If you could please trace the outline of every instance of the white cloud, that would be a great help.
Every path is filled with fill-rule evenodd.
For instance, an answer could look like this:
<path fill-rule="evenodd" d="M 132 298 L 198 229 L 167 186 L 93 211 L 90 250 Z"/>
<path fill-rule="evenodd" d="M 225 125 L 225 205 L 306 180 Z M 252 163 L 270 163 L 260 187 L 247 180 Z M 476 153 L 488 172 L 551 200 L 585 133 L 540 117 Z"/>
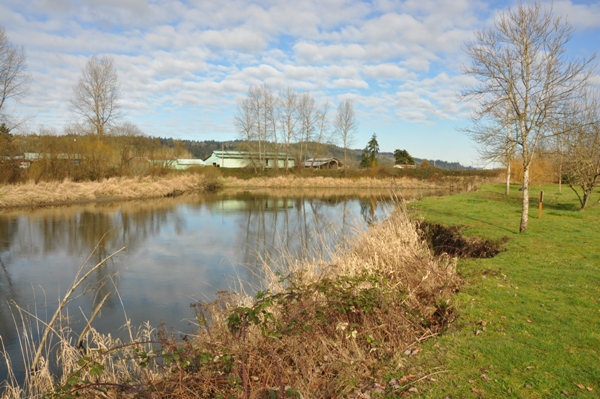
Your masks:
<path fill-rule="evenodd" d="M 366 65 L 361 68 L 367 76 L 371 78 L 382 80 L 394 80 L 405 79 L 410 77 L 414 78 L 416 76 L 406 68 L 400 68 L 397 64 L 384 63 L 386 64 L 372 65 Z"/>
<path fill-rule="evenodd" d="M 575 4 L 571 1 L 555 1 L 553 4 L 553 10 L 555 15 L 560 15 L 565 16 L 566 20 L 570 22 L 576 30 L 587 30 L 600 28 L 600 3 L 596 2 L 592 2 L 591 4 Z"/>
<path fill-rule="evenodd" d="M 358 89 L 368 89 L 369 87 L 368 83 L 367 82 L 363 80 L 351 79 L 336 79 L 332 82 L 332 86 L 339 89 L 343 88 Z"/>

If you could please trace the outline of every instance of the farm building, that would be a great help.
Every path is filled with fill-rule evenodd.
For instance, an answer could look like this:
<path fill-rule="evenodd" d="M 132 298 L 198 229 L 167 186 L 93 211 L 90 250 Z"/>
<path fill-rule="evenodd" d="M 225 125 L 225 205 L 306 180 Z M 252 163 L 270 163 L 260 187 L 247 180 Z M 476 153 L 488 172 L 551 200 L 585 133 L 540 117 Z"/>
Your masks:
<path fill-rule="evenodd" d="M 205 164 L 203 160 L 199 159 L 177 159 L 175 164 L 175 168 L 178 170 L 184 170 L 193 167 L 201 167 L 205 166 Z"/>
<path fill-rule="evenodd" d="M 335 158 L 310 158 L 312 159 L 307 159 L 304 163 L 305 168 L 322 169 L 340 169 L 344 167 L 342 162 Z"/>
<path fill-rule="evenodd" d="M 205 165 L 226 168 L 235 168 L 258 167 L 262 164 L 266 168 L 274 168 L 277 160 L 277 167 L 282 168 L 292 168 L 295 164 L 293 157 L 289 154 L 283 153 L 267 152 L 262 154 L 244 151 L 213 151 L 212 155 L 204 161 Z"/>
<path fill-rule="evenodd" d="M 69 160 L 78 163 L 83 157 L 79 154 L 58 153 L 58 154 L 41 153 L 25 152 L 24 157 L 25 161 L 29 161 L 30 162 L 39 160 L 44 159 L 49 160 L 54 159 L 65 160 Z"/>
<path fill-rule="evenodd" d="M 198 159 L 188 159 L 166 158 L 147 158 L 143 157 L 148 163 L 158 167 L 174 169 L 179 170 L 184 170 L 193 167 L 201 167 L 205 166 L 204 160 Z"/>

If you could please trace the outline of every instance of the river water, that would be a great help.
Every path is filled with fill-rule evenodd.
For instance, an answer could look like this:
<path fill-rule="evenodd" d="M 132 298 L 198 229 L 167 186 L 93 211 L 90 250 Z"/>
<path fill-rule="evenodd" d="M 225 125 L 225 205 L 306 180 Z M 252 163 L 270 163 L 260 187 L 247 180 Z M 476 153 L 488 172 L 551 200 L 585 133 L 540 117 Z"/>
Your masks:
<path fill-rule="evenodd" d="M 18 375 L 24 372 L 20 346 L 26 338 L 38 339 L 36 328 L 24 330 L 17 306 L 45 321 L 49 320 L 82 265 L 84 271 L 121 248 L 126 247 L 90 275 L 77 294 L 89 291 L 68 305 L 69 326 L 76 333 L 80 332 L 99 299 L 111 293 L 92 325 L 103 334 L 125 335 L 124 325 L 128 319 L 134 327 L 148 321 L 155 327 L 162 322 L 167 328 L 183 333 L 194 332 L 188 320 L 194 317 L 189 305 L 199 300 L 213 300 L 217 291 L 243 288 L 250 293 L 259 287 L 265 259 L 269 264 L 280 266 L 288 259 L 321 257 L 334 246 L 348 242 L 371 223 L 380 220 L 395 207 L 389 192 L 328 190 L 261 192 L 257 190 L 151 200 L 0 211 L 0 351 L 4 347 Z M 0 354 L 0 382 L 6 378 L 6 361 Z M 404 196 L 424 195 L 423 193 L 405 192 Z"/>

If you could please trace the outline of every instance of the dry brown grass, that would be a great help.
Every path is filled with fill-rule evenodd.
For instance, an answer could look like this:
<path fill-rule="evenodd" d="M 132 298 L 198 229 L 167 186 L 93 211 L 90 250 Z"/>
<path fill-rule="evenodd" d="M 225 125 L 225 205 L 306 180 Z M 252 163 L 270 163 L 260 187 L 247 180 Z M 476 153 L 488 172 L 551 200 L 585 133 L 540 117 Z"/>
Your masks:
<path fill-rule="evenodd" d="M 220 349 L 226 348 L 238 359 L 235 372 L 239 383 L 237 397 L 262 398 L 282 390 L 292 397 L 298 392 L 304 397 L 341 397 L 349 394 L 365 380 L 381 379 L 386 367 L 400 367 L 404 351 L 438 332 L 452 317 L 449 304 L 452 294 L 459 285 L 454 258 L 433 256 L 404 210 L 400 209 L 386 221 L 364 233 L 352 248 L 335 252 L 331 260 L 302 263 L 290 262 L 285 270 L 271 270 L 267 284 L 268 294 L 251 306 L 234 307 L 239 299 L 226 296 L 201 308 L 210 315 L 212 332 L 207 329 L 201 330 L 194 345 L 210 352 L 218 334 Z M 201 383 L 188 386 L 199 396 L 236 395 L 235 389 Z M 190 380 L 215 381 L 216 375 L 205 368 L 184 376 Z M 231 319 L 232 306 L 240 317 Z"/>
<path fill-rule="evenodd" d="M 553 168 L 552 163 L 546 158 L 534 158 L 530 167 L 530 185 L 552 184 L 558 180 L 558 174 Z M 523 169 L 522 160 L 516 160 L 511 163 L 511 181 L 514 183 L 522 183 L 523 177 Z"/>
<path fill-rule="evenodd" d="M 124 387 L 125 391 L 136 392 L 135 385 L 130 385 L 132 381 L 143 381 L 145 386 L 163 378 L 161 372 L 151 367 L 141 367 L 139 363 L 131 360 L 136 358 L 140 350 L 148 352 L 153 348 L 151 337 L 155 331 L 150 325 L 144 325 L 135 331 L 131 329 L 131 344 L 124 344 L 121 340 L 100 334 L 93 327 L 88 333 L 85 342 L 91 349 L 86 351 L 79 348 L 73 340 L 73 333 L 63 319 L 53 330 L 55 342 L 50 345 L 55 349 L 57 366 L 60 371 L 60 375 L 53 374 L 48 360 L 43 357 L 35 371 L 31 371 L 26 374 L 24 381 L 18 381 L 11 368 L 10 359 L 6 357 L 9 367 L 9 374 L 7 380 L 0 384 L 0 399 L 21 399 L 61 397 L 66 398 L 72 397 L 70 391 L 76 392 L 75 386 L 81 387 L 87 384 L 91 385 L 100 380 L 96 373 L 99 364 L 102 368 L 101 379 L 103 387 Z M 23 330 L 22 349 L 26 355 L 31 355 L 35 348 L 35 344 L 29 335 L 37 322 L 32 320 L 36 319 L 33 315 L 27 314 L 21 309 L 18 316 L 27 323 L 27 327 Z M 25 358 L 28 365 L 31 358 Z M 75 384 L 68 381 L 74 378 Z"/>
<path fill-rule="evenodd" d="M 423 188 L 438 187 L 438 184 L 426 181 L 406 178 L 374 178 L 362 177 L 354 179 L 346 178 L 320 177 L 299 177 L 291 175 L 263 178 L 240 179 L 233 177 L 224 178 L 224 182 L 227 186 L 240 187 L 255 187 L 278 188 L 310 188 L 314 187 L 323 188 L 366 188 L 379 189 L 402 188 Z"/>
<path fill-rule="evenodd" d="M 196 305 L 198 334 L 180 339 L 162 331 L 157 335 L 161 347 L 152 349 L 148 343 L 150 327 L 144 329 L 146 336 L 133 339 L 134 344 L 125 346 L 97 334 L 89 342 L 90 353 L 86 358 L 69 344 L 61 348 L 64 369 L 55 397 L 70 397 L 76 393 L 86 397 L 130 397 L 185 398 L 191 397 L 264 398 L 274 397 L 319 398 L 350 396 L 365 380 L 383 382 L 383 375 L 388 371 L 397 372 L 405 360 L 405 351 L 412 353 L 422 340 L 437 334 L 452 317 L 450 298 L 459 285 L 454 258 L 434 256 L 419 235 L 417 227 L 401 206 L 390 218 L 361 235 L 352 247 L 340 247 L 329 258 L 307 262 L 288 262 L 285 268 L 265 264 L 264 290 L 254 297 L 237 293 L 221 293 L 216 301 Z M 41 389 L 20 390 L 13 386 L 3 394 L 2 399 L 40 397 Z M 49 375 L 41 375 L 36 382 L 46 389 L 50 385 Z M 393 387 L 397 393 L 410 387 L 406 385 Z"/>
<path fill-rule="evenodd" d="M 112 178 L 99 182 L 80 182 L 76 183 L 69 180 L 61 182 L 43 182 L 37 183 L 29 182 L 24 184 L 0 186 L 0 207 L 33 206 L 38 206 L 54 204 L 114 200 L 124 200 L 173 196 L 192 191 L 205 191 L 211 182 L 202 175 L 194 174 L 184 174 L 161 177 L 119 178 Z"/>

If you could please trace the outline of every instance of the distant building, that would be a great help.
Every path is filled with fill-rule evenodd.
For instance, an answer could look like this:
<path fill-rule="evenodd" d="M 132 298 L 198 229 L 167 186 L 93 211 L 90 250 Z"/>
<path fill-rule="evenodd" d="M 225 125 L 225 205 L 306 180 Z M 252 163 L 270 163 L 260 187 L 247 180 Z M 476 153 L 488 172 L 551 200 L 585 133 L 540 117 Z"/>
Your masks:
<path fill-rule="evenodd" d="M 340 169 L 345 167 L 342 162 L 335 158 L 313 158 L 307 159 L 304 163 L 304 168 L 323 169 Z"/>
<path fill-rule="evenodd" d="M 201 167 L 205 166 L 204 160 L 199 159 L 188 159 L 166 158 L 142 158 L 147 160 L 150 164 L 164 168 L 167 168 L 179 170 L 184 170 L 188 169 L 192 167 Z"/>
<path fill-rule="evenodd" d="M 162 157 L 141 157 L 146 159 L 149 163 L 155 167 L 162 168 L 167 168 L 176 169 L 177 159 L 173 157 L 166 158 Z"/>
<path fill-rule="evenodd" d="M 205 162 L 203 160 L 199 159 L 177 159 L 175 164 L 175 168 L 178 170 L 184 170 L 193 167 L 203 167 L 205 166 Z"/>
<path fill-rule="evenodd" d="M 27 161 L 31 162 L 32 161 L 36 161 L 42 159 L 50 160 L 51 159 L 69 160 L 74 161 L 77 163 L 83 158 L 80 154 L 76 154 L 58 153 L 54 154 L 46 153 L 41 154 L 39 153 L 25 152 L 23 158 Z"/>
<path fill-rule="evenodd" d="M 293 157 L 289 154 L 285 153 L 266 152 L 261 154 L 253 152 L 243 151 L 213 151 L 212 155 L 204 161 L 206 166 L 211 166 L 227 168 L 238 168 L 255 167 L 274 168 L 277 163 L 277 168 L 293 168 L 295 164 Z"/>
<path fill-rule="evenodd" d="M 405 169 L 412 169 L 416 168 L 416 165 L 402 164 L 398 164 L 394 165 L 394 168 Z"/>
<path fill-rule="evenodd" d="M 184 170 L 193 167 L 201 167 L 205 165 L 203 160 L 199 159 L 177 159 L 172 157 L 168 158 L 152 157 L 135 157 L 128 162 L 129 165 L 144 166 L 153 166 L 180 170 Z M 31 164 L 33 162 L 45 159 L 46 160 L 59 160 L 70 161 L 78 165 L 81 161 L 85 161 L 85 158 L 79 154 L 67 154 L 63 153 L 53 154 L 45 154 L 26 152 L 22 158 L 20 165 L 21 168 L 28 168 Z"/>

